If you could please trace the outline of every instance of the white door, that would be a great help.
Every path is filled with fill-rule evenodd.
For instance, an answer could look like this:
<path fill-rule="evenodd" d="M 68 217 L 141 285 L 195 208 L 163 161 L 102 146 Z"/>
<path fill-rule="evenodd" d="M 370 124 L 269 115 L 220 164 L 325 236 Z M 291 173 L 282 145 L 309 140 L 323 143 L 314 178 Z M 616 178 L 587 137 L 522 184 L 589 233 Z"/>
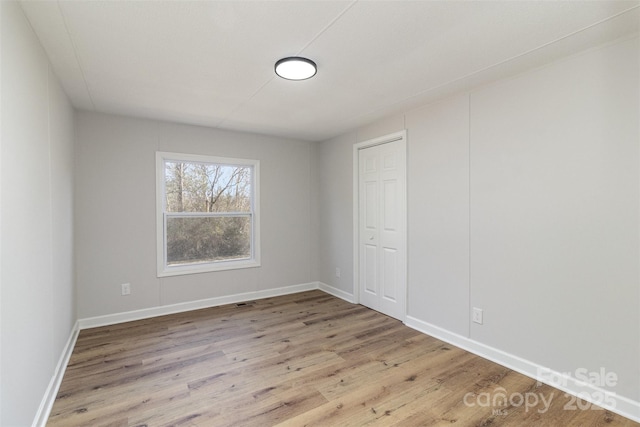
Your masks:
<path fill-rule="evenodd" d="M 390 316 L 404 321 L 406 302 L 406 148 L 405 138 L 395 141 L 358 149 L 358 156 L 358 274 L 360 302 L 366 306 Z"/>

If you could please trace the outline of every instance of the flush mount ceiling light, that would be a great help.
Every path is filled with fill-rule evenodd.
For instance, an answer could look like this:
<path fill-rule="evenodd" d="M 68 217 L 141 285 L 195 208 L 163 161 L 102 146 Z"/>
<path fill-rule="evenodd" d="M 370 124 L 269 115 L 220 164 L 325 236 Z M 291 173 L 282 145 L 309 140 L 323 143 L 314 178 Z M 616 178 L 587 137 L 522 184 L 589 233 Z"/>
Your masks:
<path fill-rule="evenodd" d="M 304 57 L 287 57 L 277 61 L 275 65 L 275 71 L 277 75 L 285 79 L 292 80 L 304 80 L 313 77 L 317 71 L 316 63 Z"/>

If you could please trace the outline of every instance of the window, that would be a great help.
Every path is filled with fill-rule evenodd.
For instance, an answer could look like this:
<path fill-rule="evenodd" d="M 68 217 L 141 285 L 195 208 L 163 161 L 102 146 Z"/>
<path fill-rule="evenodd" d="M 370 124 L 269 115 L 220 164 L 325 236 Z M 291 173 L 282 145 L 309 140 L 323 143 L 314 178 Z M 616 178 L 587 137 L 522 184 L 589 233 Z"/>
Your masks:
<path fill-rule="evenodd" d="M 260 265 L 259 248 L 259 161 L 173 153 L 158 152 L 156 157 L 157 189 L 157 265 L 159 277 L 239 268 L 256 267 Z"/>

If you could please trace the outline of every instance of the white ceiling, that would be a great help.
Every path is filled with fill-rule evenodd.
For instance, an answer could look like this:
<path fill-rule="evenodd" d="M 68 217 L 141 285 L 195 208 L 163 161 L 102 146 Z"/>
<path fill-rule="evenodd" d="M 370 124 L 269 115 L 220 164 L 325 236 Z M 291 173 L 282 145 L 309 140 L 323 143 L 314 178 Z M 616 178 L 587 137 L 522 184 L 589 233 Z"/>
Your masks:
<path fill-rule="evenodd" d="M 22 1 L 23 9 L 47 52 L 55 70 L 75 108 L 158 119 L 309 140 L 323 140 L 387 115 L 542 65 L 553 60 L 638 31 L 640 27 L 640 1 L 257 1 Z M 298 54 L 315 60 L 319 69 L 315 78 L 304 81 L 287 81 L 276 77 L 272 68 L 279 58 Z"/>

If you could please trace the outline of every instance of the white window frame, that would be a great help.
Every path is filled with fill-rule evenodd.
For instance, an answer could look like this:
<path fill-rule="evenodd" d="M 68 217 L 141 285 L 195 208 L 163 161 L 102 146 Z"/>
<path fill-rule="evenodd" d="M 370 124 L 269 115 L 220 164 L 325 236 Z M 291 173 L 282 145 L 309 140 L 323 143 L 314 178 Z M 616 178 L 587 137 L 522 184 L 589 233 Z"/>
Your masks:
<path fill-rule="evenodd" d="M 162 277 L 218 271 L 260 267 L 260 198 L 259 183 L 260 165 L 259 160 L 243 159 L 168 152 L 156 152 L 156 178 L 157 266 L 157 276 Z M 198 263 L 174 266 L 168 266 L 166 262 L 166 219 L 168 214 L 165 210 L 165 161 L 171 161 L 191 163 L 209 163 L 230 166 L 247 166 L 252 168 L 252 210 L 248 213 L 240 213 L 251 218 L 252 229 L 251 236 L 251 255 L 249 259 L 220 261 Z M 206 216 L 210 217 L 236 215 L 236 213 L 183 213 L 169 215 L 182 217 L 193 216 Z"/>

